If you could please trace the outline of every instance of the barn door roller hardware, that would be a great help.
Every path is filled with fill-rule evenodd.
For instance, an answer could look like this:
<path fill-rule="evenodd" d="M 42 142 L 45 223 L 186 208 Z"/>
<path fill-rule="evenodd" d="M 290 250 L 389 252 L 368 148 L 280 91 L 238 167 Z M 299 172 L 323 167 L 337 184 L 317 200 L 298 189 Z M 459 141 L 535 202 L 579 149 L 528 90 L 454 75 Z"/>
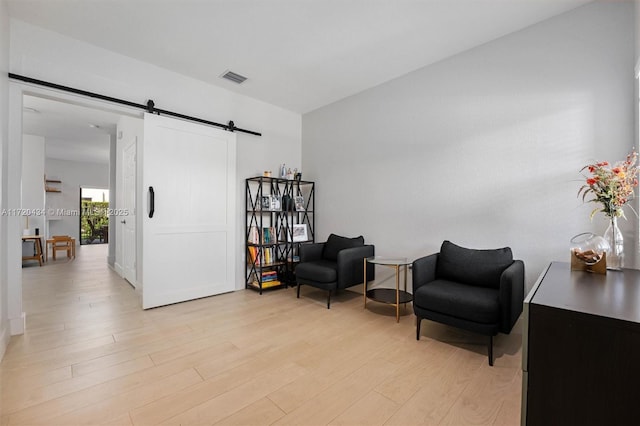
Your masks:
<path fill-rule="evenodd" d="M 96 93 L 70 87 L 28 77 L 12 73 L 8 73 L 9 78 L 25 82 L 68 92 L 98 99 L 131 107 L 143 109 L 150 113 L 161 115 L 162 114 L 221 128 L 227 131 L 234 132 L 240 132 L 258 136 L 262 136 L 261 133 L 236 127 L 233 121 L 229 121 L 227 124 L 223 124 L 186 115 L 166 110 L 155 108 L 155 104 L 153 100 L 148 100 L 146 105 L 132 102 Z"/>

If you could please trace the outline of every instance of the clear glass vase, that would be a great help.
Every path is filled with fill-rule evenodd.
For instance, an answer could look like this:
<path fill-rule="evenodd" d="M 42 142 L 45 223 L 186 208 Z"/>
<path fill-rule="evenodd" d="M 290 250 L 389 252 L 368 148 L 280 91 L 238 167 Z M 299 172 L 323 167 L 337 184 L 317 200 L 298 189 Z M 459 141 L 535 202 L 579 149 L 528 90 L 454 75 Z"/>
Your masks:
<path fill-rule="evenodd" d="M 609 225 L 604 235 L 604 239 L 608 242 L 610 248 L 607 254 L 606 265 L 607 263 L 607 269 L 617 270 L 622 268 L 624 263 L 624 251 L 623 236 L 617 224 L 617 216 L 611 215 Z"/>

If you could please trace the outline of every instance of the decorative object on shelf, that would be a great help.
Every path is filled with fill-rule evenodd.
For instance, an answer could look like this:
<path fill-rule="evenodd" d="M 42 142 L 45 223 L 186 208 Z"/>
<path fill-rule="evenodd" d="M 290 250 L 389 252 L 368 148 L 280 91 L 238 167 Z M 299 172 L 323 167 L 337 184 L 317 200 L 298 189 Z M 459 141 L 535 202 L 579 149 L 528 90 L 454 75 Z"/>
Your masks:
<path fill-rule="evenodd" d="M 303 242 L 308 241 L 307 225 L 305 224 L 295 224 L 291 226 L 293 226 L 292 233 L 292 241 L 295 242 Z"/>
<path fill-rule="evenodd" d="M 595 208 L 590 215 L 591 219 L 598 212 L 603 212 L 609 219 L 609 227 L 605 233 L 605 237 L 610 247 L 607 253 L 607 269 L 619 269 L 623 267 L 624 253 L 623 237 L 617 225 L 617 218 L 622 217 L 626 219 L 623 208 L 628 202 L 634 198 L 634 187 L 638 186 L 638 179 L 637 154 L 634 149 L 627 157 L 625 161 L 620 161 L 613 165 L 605 161 L 587 165 L 580 171 L 583 173 L 588 170 L 589 176 L 584 176 L 587 182 L 579 189 L 578 196 L 582 195 L 583 202 L 589 193 L 593 194 L 594 198 L 585 201 L 599 203 L 602 207 Z"/>
<path fill-rule="evenodd" d="M 283 163 L 280 169 L 280 178 L 285 179 L 286 177 L 286 171 L 285 164 Z"/>
<path fill-rule="evenodd" d="M 270 210 L 275 211 L 280 211 L 281 209 L 281 197 L 277 195 L 271 195 L 270 198 Z"/>
<path fill-rule="evenodd" d="M 270 170 L 268 171 L 264 171 L 263 174 L 264 177 L 271 177 L 272 172 Z"/>
<path fill-rule="evenodd" d="M 609 244 L 605 239 L 590 232 L 575 235 L 571 240 L 571 269 L 597 273 L 606 274 L 607 260 L 606 254 L 609 249 Z"/>
<path fill-rule="evenodd" d="M 292 211 L 293 209 L 293 199 L 288 195 L 283 195 L 282 198 L 282 210 L 285 211 Z"/>
<path fill-rule="evenodd" d="M 281 236 L 283 240 L 296 243 L 299 242 L 305 242 L 309 241 L 307 226 L 306 224 L 293 224 L 292 226 L 282 230 L 283 231 Z"/>
<path fill-rule="evenodd" d="M 287 171 L 286 178 L 288 180 L 293 180 L 293 173 L 290 167 Z"/>
<path fill-rule="evenodd" d="M 305 211 L 304 202 L 304 197 L 302 196 L 296 196 L 295 198 L 294 196 L 295 210 L 298 211 Z"/>

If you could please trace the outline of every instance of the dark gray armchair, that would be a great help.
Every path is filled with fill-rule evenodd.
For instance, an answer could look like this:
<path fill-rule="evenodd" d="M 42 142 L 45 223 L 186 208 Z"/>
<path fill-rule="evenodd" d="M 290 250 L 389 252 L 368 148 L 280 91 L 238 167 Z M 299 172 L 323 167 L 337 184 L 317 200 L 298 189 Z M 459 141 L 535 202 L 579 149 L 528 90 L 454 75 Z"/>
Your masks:
<path fill-rule="evenodd" d="M 414 310 L 417 320 L 416 339 L 420 340 L 420 325 L 423 318 L 489 336 L 488 349 L 489 365 L 493 365 L 493 337 L 499 332 L 509 334 L 522 311 L 524 296 L 524 263 L 519 260 L 513 260 L 512 251 L 509 247 L 492 250 L 477 250 L 460 247 L 448 241 L 444 241 L 438 253 L 418 259 L 413 262 L 413 284 Z"/>
<path fill-rule="evenodd" d="M 300 298 L 300 285 L 307 285 L 328 291 L 327 308 L 330 309 L 331 293 L 364 282 L 363 258 L 374 256 L 375 250 L 374 245 L 365 245 L 363 236 L 349 238 L 331 234 L 326 243 L 318 243 L 304 244 L 300 246 L 300 262 L 296 267 L 295 272 L 297 284 L 297 297 Z M 367 279 L 374 279 L 374 265 L 367 264 Z"/>

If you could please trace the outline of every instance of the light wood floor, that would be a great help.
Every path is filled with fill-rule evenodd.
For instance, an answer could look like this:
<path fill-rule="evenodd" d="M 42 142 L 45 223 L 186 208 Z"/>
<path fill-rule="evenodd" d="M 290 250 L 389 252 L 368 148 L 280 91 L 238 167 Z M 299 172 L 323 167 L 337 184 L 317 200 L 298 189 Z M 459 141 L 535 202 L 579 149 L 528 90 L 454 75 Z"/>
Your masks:
<path fill-rule="evenodd" d="M 13 338 L 0 367 L 0 425 L 55 425 L 100 424 L 116 425 L 195 424 L 256 425 L 277 424 L 308 425 L 519 424 L 521 385 L 521 326 L 519 322 L 510 336 L 500 335 L 495 339 L 495 366 L 488 367 L 485 338 L 424 320 L 421 341 L 415 339 L 415 320 L 410 305 L 398 324 L 392 307 L 371 302 L 365 311 L 359 287 L 336 296 L 327 311 L 325 293 L 303 286 L 301 299 L 295 298 L 295 289 L 277 290 L 260 295 L 252 291 L 241 291 L 142 312 L 136 291 L 106 267 L 106 246 L 82 246 L 75 260 L 60 259 L 42 266 L 23 267 L 27 333 Z"/>

